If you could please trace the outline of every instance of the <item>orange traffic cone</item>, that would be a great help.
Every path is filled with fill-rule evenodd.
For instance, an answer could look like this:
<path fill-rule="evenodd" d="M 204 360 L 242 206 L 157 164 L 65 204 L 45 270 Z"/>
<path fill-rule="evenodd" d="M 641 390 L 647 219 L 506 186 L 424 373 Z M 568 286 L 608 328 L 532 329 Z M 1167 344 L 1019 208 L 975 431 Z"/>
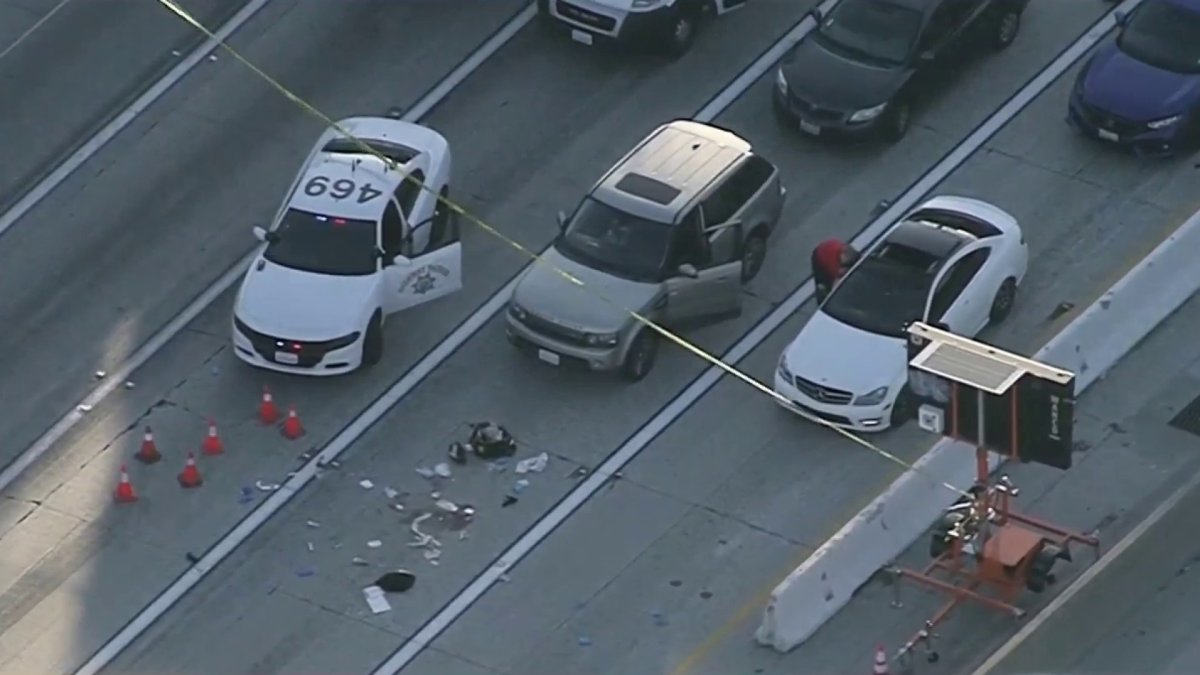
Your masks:
<path fill-rule="evenodd" d="M 291 440 L 299 438 L 306 433 L 298 417 L 294 406 L 289 406 L 288 414 L 281 429 L 282 435 Z"/>
<path fill-rule="evenodd" d="M 137 460 L 145 464 L 152 464 L 161 460 L 161 455 L 157 449 L 152 430 L 148 425 L 144 430 L 143 442 L 139 451 L 135 456 Z"/>
<path fill-rule="evenodd" d="M 259 411 L 259 415 L 260 423 L 264 425 L 271 425 L 277 422 L 279 418 L 279 411 L 268 388 L 264 385 Z"/>
<path fill-rule="evenodd" d="M 217 428 L 215 422 L 210 418 L 208 421 L 208 430 L 207 435 L 202 444 L 201 450 L 204 455 L 218 455 L 224 452 L 223 445 L 218 435 Z"/>
<path fill-rule="evenodd" d="M 178 477 L 178 481 L 181 486 L 185 488 L 193 488 L 201 486 L 203 482 L 202 477 L 196 465 L 194 454 L 188 451 L 185 467 Z"/>
<path fill-rule="evenodd" d="M 873 675 L 889 675 L 889 670 L 887 654 L 883 646 L 877 646 L 875 653 L 874 664 L 872 671 Z"/>
<path fill-rule="evenodd" d="M 120 476 L 118 485 L 115 492 L 115 501 L 118 503 L 129 503 L 136 502 L 138 498 L 131 484 L 126 465 L 122 464 L 120 468 Z"/>

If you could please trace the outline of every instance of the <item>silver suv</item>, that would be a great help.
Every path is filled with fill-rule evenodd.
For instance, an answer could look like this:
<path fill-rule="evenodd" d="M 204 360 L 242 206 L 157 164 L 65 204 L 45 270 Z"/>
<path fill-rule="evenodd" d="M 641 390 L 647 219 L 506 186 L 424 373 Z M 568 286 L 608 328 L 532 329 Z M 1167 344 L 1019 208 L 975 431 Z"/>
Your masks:
<path fill-rule="evenodd" d="M 559 212 L 560 235 L 543 257 L 544 264 L 534 264 L 518 279 L 507 312 L 508 339 L 550 365 L 577 365 L 596 371 L 621 370 L 629 380 L 642 380 L 654 365 L 659 335 L 631 316 L 629 310 L 676 330 L 735 316 L 741 311 L 741 286 L 758 275 L 765 258 L 768 239 L 780 216 L 786 193 L 775 165 L 752 152 L 750 143 L 728 131 L 693 121 L 674 121 L 657 128 L 602 177 L 570 216 Z M 581 288 L 554 268 L 565 271 L 583 283 Z"/>

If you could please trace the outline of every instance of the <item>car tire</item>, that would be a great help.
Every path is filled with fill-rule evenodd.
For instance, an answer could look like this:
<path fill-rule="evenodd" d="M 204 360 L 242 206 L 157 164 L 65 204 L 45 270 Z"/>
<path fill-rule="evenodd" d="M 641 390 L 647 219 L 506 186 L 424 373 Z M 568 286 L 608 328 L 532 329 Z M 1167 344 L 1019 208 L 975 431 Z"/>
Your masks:
<path fill-rule="evenodd" d="M 383 348 L 382 322 L 380 313 L 377 312 L 371 319 L 367 327 L 363 342 L 362 355 L 362 361 L 363 365 L 369 367 L 378 364 L 382 358 Z"/>
<path fill-rule="evenodd" d="M 676 58 L 681 57 L 691 49 L 698 26 L 699 13 L 685 7 L 677 10 L 671 18 L 667 31 L 666 50 L 669 57 Z"/>
<path fill-rule="evenodd" d="M 761 231 L 753 232 L 743 245 L 742 260 L 741 282 L 746 283 L 754 279 L 761 271 L 767 252 L 767 237 Z"/>
<path fill-rule="evenodd" d="M 896 143 L 907 135 L 911 122 L 911 105 L 906 102 L 897 102 L 890 111 L 886 113 L 887 117 L 884 121 L 884 138 L 891 143 Z"/>
<path fill-rule="evenodd" d="M 636 382 L 644 379 L 653 368 L 655 363 L 659 344 L 656 334 L 651 329 L 647 328 L 638 332 L 628 350 L 622 368 L 622 375 L 629 381 Z"/>
<path fill-rule="evenodd" d="M 1017 291 L 1017 283 L 1015 278 L 1009 277 L 1001 284 L 994 297 L 989 313 L 990 324 L 995 325 L 999 324 L 1006 320 L 1011 313 L 1014 305 Z"/>
<path fill-rule="evenodd" d="M 1004 9 L 998 15 L 995 23 L 992 41 L 992 46 L 995 51 L 1000 51 L 1009 47 L 1015 40 L 1020 31 L 1022 15 L 1020 11 L 1009 9 Z"/>
<path fill-rule="evenodd" d="M 892 406 L 889 419 L 889 428 L 899 428 L 912 419 L 914 415 L 914 410 L 915 400 L 908 386 L 904 385 L 898 395 Z"/>

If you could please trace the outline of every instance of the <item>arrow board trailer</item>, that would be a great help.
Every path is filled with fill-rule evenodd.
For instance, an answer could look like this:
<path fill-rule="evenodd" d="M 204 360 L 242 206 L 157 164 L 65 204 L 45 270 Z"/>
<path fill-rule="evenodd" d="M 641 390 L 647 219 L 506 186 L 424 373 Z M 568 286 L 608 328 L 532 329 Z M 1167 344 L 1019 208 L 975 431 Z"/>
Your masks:
<path fill-rule="evenodd" d="M 253 366 L 288 373 L 318 376 L 342 374 L 380 361 L 384 346 L 382 327 L 387 316 L 455 292 L 462 288 L 461 242 L 454 212 L 437 197 L 448 198 L 452 156 L 445 138 L 429 128 L 389 118 L 357 117 L 337 122 L 354 140 L 331 127 L 315 143 L 269 228 L 254 227 L 254 234 L 263 243 L 246 272 L 236 297 L 232 321 L 232 338 L 236 356 Z"/>

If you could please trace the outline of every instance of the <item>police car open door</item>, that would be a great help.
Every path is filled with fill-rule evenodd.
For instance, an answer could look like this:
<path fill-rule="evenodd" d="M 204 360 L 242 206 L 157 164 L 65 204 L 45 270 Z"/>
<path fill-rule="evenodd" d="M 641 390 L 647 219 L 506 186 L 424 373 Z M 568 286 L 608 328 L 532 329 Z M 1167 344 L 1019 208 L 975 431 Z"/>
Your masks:
<path fill-rule="evenodd" d="M 386 311 L 390 313 L 400 311 L 456 292 L 462 288 L 462 252 L 457 219 L 452 211 L 444 204 L 439 204 L 433 218 L 410 228 L 408 222 L 402 223 L 406 234 L 401 249 L 401 255 L 395 257 L 386 269 L 388 289 Z M 414 236 L 421 228 L 429 228 L 428 236 Z M 424 242 L 423 250 L 413 254 L 414 242 L 417 246 Z"/>
<path fill-rule="evenodd" d="M 748 0 L 715 0 L 714 4 L 718 15 L 722 15 L 745 6 Z"/>

